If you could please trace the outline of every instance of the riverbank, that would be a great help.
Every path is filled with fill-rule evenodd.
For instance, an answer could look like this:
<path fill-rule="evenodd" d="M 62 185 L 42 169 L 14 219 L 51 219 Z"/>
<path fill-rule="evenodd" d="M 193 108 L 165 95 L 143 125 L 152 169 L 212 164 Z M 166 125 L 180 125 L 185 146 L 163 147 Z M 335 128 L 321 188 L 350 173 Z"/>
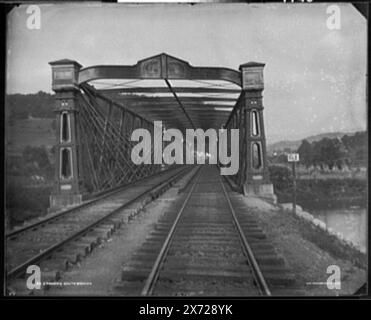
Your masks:
<path fill-rule="evenodd" d="M 285 204 L 279 204 L 279 208 L 289 215 L 293 216 L 303 228 L 303 232 L 302 235 L 320 247 L 328 251 L 338 258 L 346 257 L 356 265 L 361 268 L 367 268 L 366 250 L 363 251 L 360 246 L 358 246 L 351 241 L 343 234 L 332 228 L 324 221 L 316 217 L 310 213 L 302 210 L 301 206 L 297 206 L 294 214 L 292 207 L 292 203 L 287 203 Z"/>
<path fill-rule="evenodd" d="M 353 206 L 362 208 L 366 208 L 367 204 L 367 180 L 351 179 L 329 179 L 325 180 L 317 179 L 306 180 L 297 180 L 297 188 L 296 201 L 303 209 L 308 211 L 325 209 L 348 208 Z M 277 197 L 279 203 L 293 202 L 293 192 L 292 185 L 283 188 L 279 183 L 274 184 Z"/>
<path fill-rule="evenodd" d="M 277 250 L 285 259 L 295 276 L 298 289 L 304 292 L 308 296 L 325 296 L 352 295 L 366 282 L 367 256 L 333 236 L 329 234 L 324 230 L 310 222 L 295 215 L 291 211 L 272 205 L 257 197 L 245 197 L 238 195 L 251 209 L 249 213 L 256 217 L 259 221 L 266 234 Z M 341 289 L 330 289 L 326 286 L 326 282 L 329 276 L 327 269 L 330 265 L 335 265 L 339 267 L 341 272 Z"/>
<path fill-rule="evenodd" d="M 341 235 L 340 237 L 342 237 L 354 245 L 362 252 L 366 252 L 367 244 L 367 231 L 368 227 L 367 218 L 368 212 L 366 208 L 352 207 L 351 208 L 341 209 L 330 209 L 312 210 L 309 212 L 313 217 L 318 219 L 322 221 L 326 224 L 327 228 L 334 231 Z"/>

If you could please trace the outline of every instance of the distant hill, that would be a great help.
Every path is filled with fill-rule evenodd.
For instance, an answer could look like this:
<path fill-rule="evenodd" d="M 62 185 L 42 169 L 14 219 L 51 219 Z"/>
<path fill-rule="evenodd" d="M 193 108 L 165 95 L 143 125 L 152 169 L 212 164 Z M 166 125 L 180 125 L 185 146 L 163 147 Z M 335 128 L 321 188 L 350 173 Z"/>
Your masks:
<path fill-rule="evenodd" d="M 7 150 L 8 154 L 20 154 L 26 145 L 39 146 L 44 145 L 49 148 L 55 144 L 56 137 L 53 122 L 55 118 L 55 113 L 53 112 L 54 98 L 52 94 L 39 91 L 38 93 L 30 94 L 16 94 L 6 95 L 6 106 L 7 146 Z M 284 140 L 267 145 L 267 153 L 271 155 L 273 151 L 282 151 L 286 148 L 296 151 L 301 144 L 303 139 L 298 140 Z M 337 138 L 341 138 L 346 134 L 352 136 L 356 132 L 334 132 L 332 133 L 326 133 L 310 136 L 304 139 L 311 143 L 320 140 L 326 137 L 332 139 Z M 132 103 L 133 99 L 128 99 L 127 104 Z"/>
<path fill-rule="evenodd" d="M 355 134 L 355 132 L 328 132 L 330 133 L 326 133 L 315 135 L 310 136 L 299 140 L 285 140 L 270 144 L 267 145 L 267 154 L 271 154 L 275 151 L 282 151 L 287 148 L 291 149 L 293 151 L 298 149 L 304 139 L 311 143 L 315 141 L 318 141 L 324 138 L 334 139 L 335 138 L 340 138 L 340 139 L 345 135 L 349 135 L 351 136 Z"/>

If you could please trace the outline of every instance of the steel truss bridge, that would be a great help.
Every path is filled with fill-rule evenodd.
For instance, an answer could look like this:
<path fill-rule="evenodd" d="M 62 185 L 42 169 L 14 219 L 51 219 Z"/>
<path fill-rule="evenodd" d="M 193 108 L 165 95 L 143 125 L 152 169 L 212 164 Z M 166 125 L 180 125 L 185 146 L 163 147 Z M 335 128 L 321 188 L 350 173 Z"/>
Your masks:
<path fill-rule="evenodd" d="M 264 64 L 255 62 L 241 64 L 238 70 L 220 67 L 196 67 L 181 59 L 163 53 L 139 61 L 134 65 L 102 65 L 83 67 L 76 61 L 66 59 L 50 62 L 52 69 L 52 88 L 55 92 L 55 110 L 57 122 L 57 140 L 55 154 L 56 159 L 55 180 L 50 206 L 52 210 L 81 203 L 84 197 L 98 194 L 139 180 L 165 170 L 162 164 L 134 164 L 131 159 L 131 150 L 138 142 L 131 141 L 131 133 L 138 128 L 146 129 L 153 134 L 154 130 L 154 121 L 162 121 L 164 129 L 175 128 L 184 133 L 187 128 L 194 129 L 239 129 L 239 172 L 230 178 L 241 192 L 252 193 L 267 197 L 273 197 L 273 188 L 268 178 L 263 112 L 262 92 L 264 88 L 263 73 Z M 151 145 L 151 157 L 154 151 Z"/>

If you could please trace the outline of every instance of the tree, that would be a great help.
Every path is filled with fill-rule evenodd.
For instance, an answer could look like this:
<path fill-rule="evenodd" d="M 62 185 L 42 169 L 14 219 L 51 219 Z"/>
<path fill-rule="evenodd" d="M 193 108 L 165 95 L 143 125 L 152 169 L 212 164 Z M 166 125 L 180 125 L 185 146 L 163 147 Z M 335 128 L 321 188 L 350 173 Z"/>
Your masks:
<path fill-rule="evenodd" d="M 270 181 L 272 182 L 274 186 L 277 190 L 282 191 L 293 188 L 292 187 L 292 183 L 293 179 L 292 174 L 290 169 L 283 165 L 271 165 L 268 167 L 269 171 Z"/>
<path fill-rule="evenodd" d="M 346 151 L 340 140 L 336 138 L 334 139 L 324 138 L 319 141 L 314 143 L 313 152 L 314 150 L 314 163 L 322 165 L 324 164 L 328 165 L 331 170 L 339 159 L 340 160 L 344 158 L 346 154 Z"/>
<path fill-rule="evenodd" d="M 311 144 L 306 140 L 304 139 L 299 147 L 297 151 L 299 153 L 300 157 L 300 161 L 308 168 L 313 162 L 313 152 Z"/>
<path fill-rule="evenodd" d="M 54 102 L 53 95 L 42 91 L 37 92 L 39 93 L 33 94 L 15 94 L 7 95 L 5 100 L 7 111 L 11 120 L 16 119 L 27 119 L 30 114 L 34 117 L 45 118 L 54 118 L 55 116 L 53 110 Z"/>
<path fill-rule="evenodd" d="M 349 162 L 360 165 L 361 164 L 367 164 L 367 133 L 365 132 L 356 132 L 353 136 L 349 136 L 345 135 L 342 139 L 342 142 L 346 150 L 346 158 L 348 158 Z"/>

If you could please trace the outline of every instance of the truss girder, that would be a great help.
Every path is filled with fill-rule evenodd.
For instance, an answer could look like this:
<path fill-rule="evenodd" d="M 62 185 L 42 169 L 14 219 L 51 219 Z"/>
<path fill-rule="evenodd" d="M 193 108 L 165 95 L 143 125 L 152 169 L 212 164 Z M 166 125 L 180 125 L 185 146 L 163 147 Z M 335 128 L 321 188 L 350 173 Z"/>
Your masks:
<path fill-rule="evenodd" d="M 253 62 L 241 65 L 239 71 L 227 68 L 211 67 L 194 67 L 187 62 L 165 54 L 161 54 L 139 61 L 134 65 L 81 67 L 78 62 L 66 59 L 51 62 L 53 77 L 52 87 L 56 94 L 58 133 L 63 121 L 70 120 L 71 137 L 65 141 L 61 132 L 57 145 L 56 162 L 56 181 L 51 202 L 54 207 L 81 202 L 81 193 L 87 192 L 96 193 L 138 180 L 153 174 L 161 170 L 162 164 L 134 164 L 131 158 L 131 151 L 138 141 L 131 141 L 131 135 L 136 128 L 148 129 L 153 137 L 154 130 L 154 121 L 162 121 L 164 129 L 177 128 L 184 134 L 187 129 L 218 129 L 222 127 L 230 129 L 239 129 L 239 168 L 237 173 L 232 176 L 236 183 L 247 192 L 265 192 L 270 189 L 266 158 L 266 147 L 263 117 L 262 92 L 264 88 L 263 73 L 264 64 Z M 160 83 L 164 86 L 133 87 L 134 83 L 148 81 Z M 152 162 L 154 158 L 153 142 L 151 148 L 146 151 Z M 70 161 L 73 166 L 67 171 Z M 124 82 L 116 80 L 129 80 Z"/>
<path fill-rule="evenodd" d="M 85 161 L 82 170 L 83 180 L 87 189 L 91 192 L 99 192 L 123 184 L 129 183 L 154 173 L 160 170 L 160 165 L 135 165 L 131 160 L 131 150 L 135 143 L 131 141 L 130 137 L 132 132 L 136 128 L 145 128 L 151 131 L 152 123 L 137 115 L 131 111 L 99 97 L 92 89 L 86 86 L 81 86 L 82 91 L 78 98 L 79 106 L 79 116 L 78 127 L 80 140 L 81 156 Z M 120 116 L 116 118 L 112 117 L 115 110 Z M 151 150 L 151 157 L 153 154 L 153 150 Z"/>

